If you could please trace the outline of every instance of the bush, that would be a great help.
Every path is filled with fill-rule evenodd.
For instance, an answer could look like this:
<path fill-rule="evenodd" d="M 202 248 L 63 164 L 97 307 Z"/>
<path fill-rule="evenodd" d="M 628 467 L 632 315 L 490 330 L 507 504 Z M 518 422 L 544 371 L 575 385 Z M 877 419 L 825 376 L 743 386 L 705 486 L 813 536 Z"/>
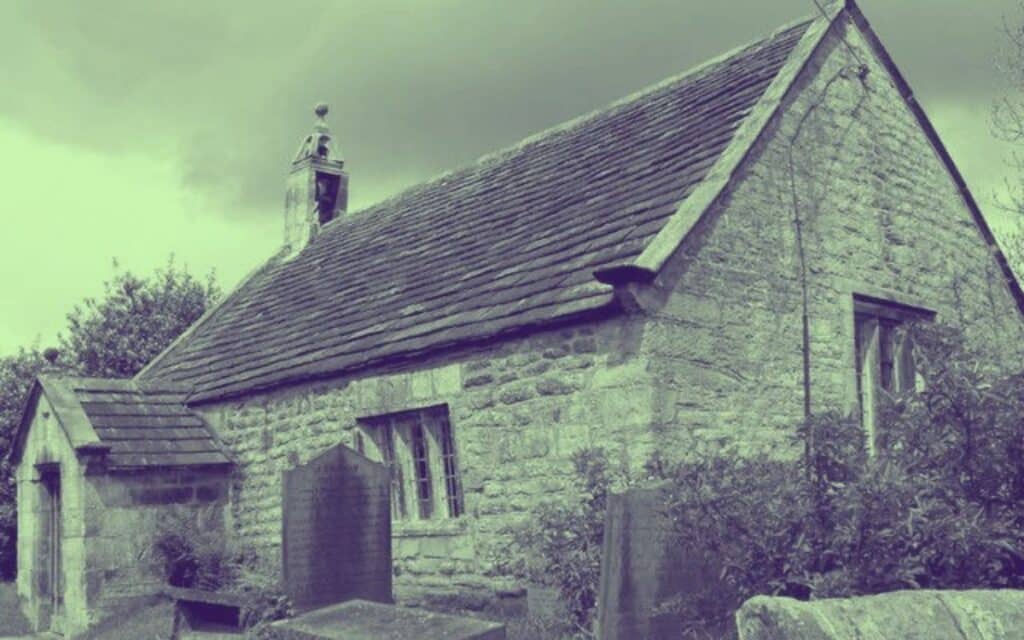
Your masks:
<path fill-rule="evenodd" d="M 194 509 L 182 507 L 163 511 L 158 516 L 149 553 L 161 562 L 168 585 L 231 593 L 244 596 L 240 622 L 250 638 L 265 638 L 270 622 L 294 615 L 292 604 L 284 592 L 276 568 L 268 565 L 259 553 L 249 547 L 232 545 L 226 541 L 223 531 L 220 510 L 213 507 Z"/>
<path fill-rule="evenodd" d="M 157 518 L 150 553 L 160 561 L 168 584 L 178 587 L 217 591 L 233 582 L 236 563 L 232 562 L 231 553 L 224 540 L 220 510 L 213 507 L 205 507 L 198 509 L 179 507 L 162 511 Z"/>
<path fill-rule="evenodd" d="M 532 511 L 529 524 L 518 533 L 518 543 L 526 552 L 526 573 L 533 581 L 557 588 L 566 608 L 572 624 L 578 632 L 587 634 L 592 627 L 597 598 L 607 496 L 612 487 L 628 481 L 627 474 L 612 469 L 606 452 L 600 448 L 586 448 L 575 452 L 571 458 L 575 473 L 576 494 L 572 500 L 544 502 Z"/>
<path fill-rule="evenodd" d="M 804 454 L 791 460 L 768 457 L 739 458 L 712 447 L 690 447 L 685 463 L 652 458 L 645 474 L 672 481 L 666 515 L 672 519 L 679 545 L 696 557 L 718 559 L 720 581 L 697 592 L 683 594 L 663 606 L 686 620 L 685 638 L 719 638 L 721 629 L 731 629 L 734 612 L 749 597 L 760 594 L 789 596 L 801 599 L 863 595 L 908 588 L 1024 588 L 1024 372 L 1006 375 L 969 347 L 959 331 L 938 324 L 909 326 L 917 369 L 926 383 L 921 391 L 882 399 L 875 456 L 867 456 L 864 431 L 858 418 L 831 411 L 814 416 L 793 431 L 793 446 Z M 558 588 L 578 633 L 588 634 L 594 620 L 606 499 L 610 487 L 630 480 L 625 472 L 613 472 L 603 449 L 583 449 L 572 458 L 577 475 L 578 498 L 539 505 L 518 540 L 527 552 L 527 573 L 535 580 Z"/>
<path fill-rule="evenodd" d="M 810 440 L 815 446 L 797 461 L 728 458 L 715 451 L 700 452 L 695 461 L 670 466 L 674 493 L 669 509 L 681 544 L 692 552 L 720 559 L 725 597 L 709 598 L 706 593 L 687 594 L 671 604 L 691 624 L 688 637 L 707 637 L 706 631 L 729 619 L 744 600 L 759 593 L 804 598 L 862 595 L 907 588 L 1024 588 L 1024 469 L 1024 376 L 1003 376 L 968 348 L 960 332 L 935 325 L 911 327 L 917 368 L 926 382 L 923 391 L 885 399 L 879 422 L 878 454 L 868 459 L 863 431 L 857 420 L 833 412 L 814 417 L 797 430 L 798 446 Z"/>

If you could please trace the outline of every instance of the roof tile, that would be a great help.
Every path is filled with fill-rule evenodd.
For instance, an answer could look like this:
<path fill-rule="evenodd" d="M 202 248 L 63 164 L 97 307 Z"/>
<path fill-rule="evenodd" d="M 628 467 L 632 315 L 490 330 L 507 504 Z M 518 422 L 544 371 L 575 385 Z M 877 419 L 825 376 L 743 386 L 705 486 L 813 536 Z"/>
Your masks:
<path fill-rule="evenodd" d="M 229 461 L 214 436 L 200 416 L 189 409 L 184 403 L 186 395 L 181 388 L 172 384 L 151 386 L 145 386 L 130 380 L 72 378 L 61 378 L 62 385 L 70 389 L 102 443 L 111 446 L 106 460 L 109 468 L 225 464 Z"/>
<path fill-rule="evenodd" d="M 722 60 L 663 83 L 601 111 L 555 129 L 330 224 L 311 245 L 289 262 L 272 259 L 227 299 L 221 307 L 141 375 L 141 380 L 192 387 L 192 400 L 206 400 L 356 368 L 386 359 L 400 358 L 473 339 L 481 339 L 575 314 L 612 311 L 612 289 L 591 277 L 596 269 L 637 257 L 709 171 L 783 65 L 811 22 L 807 21 L 777 33 Z"/>

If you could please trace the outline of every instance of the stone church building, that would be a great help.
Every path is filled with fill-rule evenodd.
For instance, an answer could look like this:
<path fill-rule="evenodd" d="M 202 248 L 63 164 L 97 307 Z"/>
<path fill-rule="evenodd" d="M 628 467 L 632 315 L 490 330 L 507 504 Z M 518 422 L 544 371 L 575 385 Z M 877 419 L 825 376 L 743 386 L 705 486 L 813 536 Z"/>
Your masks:
<path fill-rule="evenodd" d="M 910 318 L 936 319 L 963 327 L 972 341 L 1010 359 L 1020 352 L 1024 295 L 956 167 L 908 86 L 858 7 L 851 1 L 778 29 L 766 38 L 358 212 L 347 211 L 348 174 L 319 108 L 316 128 L 300 147 L 287 180 L 283 247 L 132 381 L 41 381 L 19 439 L 19 591 L 33 604 L 62 592 L 70 627 L 81 626 L 125 572 L 109 554 L 90 550 L 111 538 L 81 523 L 81 509 L 141 509 L 142 489 L 85 489 L 130 482 L 187 488 L 169 497 L 183 504 L 222 503 L 228 534 L 281 562 L 284 474 L 341 443 L 389 468 L 395 593 L 398 600 L 459 593 L 483 599 L 521 593 L 513 534 L 539 500 L 562 493 L 571 474 L 570 455 L 581 447 L 604 445 L 621 464 L 637 469 L 654 451 L 676 458 L 702 443 L 747 455 L 784 450 L 805 409 L 805 365 L 812 411 L 840 408 L 860 416 L 871 443 L 877 394 L 915 385 L 912 349 L 898 327 Z M 53 559 L 53 536 L 65 536 L 63 564 Z M 56 563 L 59 589 L 39 587 Z M 57 533 L 47 534 L 47 509 L 56 513 Z M 66 492 L 56 504 L 49 496 L 56 481 Z"/>

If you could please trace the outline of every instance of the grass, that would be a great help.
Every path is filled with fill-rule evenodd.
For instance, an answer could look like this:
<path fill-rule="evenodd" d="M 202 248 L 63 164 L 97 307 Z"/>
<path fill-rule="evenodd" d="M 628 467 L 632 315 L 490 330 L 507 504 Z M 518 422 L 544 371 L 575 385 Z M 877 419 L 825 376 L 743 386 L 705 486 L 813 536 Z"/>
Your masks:
<path fill-rule="evenodd" d="M 91 628 L 84 635 L 76 636 L 74 640 L 165 640 L 170 637 L 174 615 L 174 606 L 172 602 L 166 601 L 136 609 L 103 621 Z"/>
<path fill-rule="evenodd" d="M 0 630 L 5 635 L 17 635 L 31 632 L 28 620 L 22 615 L 18 601 L 15 584 L 11 582 L 0 582 Z"/>
<path fill-rule="evenodd" d="M 577 640 L 585 636 L 571 634 L 566 628 L 564 624 L 560 624 L 550 620 L 528 615 L 524 617 L 518 617 L 505 620 L 507 636 L 507 640 Z"/>

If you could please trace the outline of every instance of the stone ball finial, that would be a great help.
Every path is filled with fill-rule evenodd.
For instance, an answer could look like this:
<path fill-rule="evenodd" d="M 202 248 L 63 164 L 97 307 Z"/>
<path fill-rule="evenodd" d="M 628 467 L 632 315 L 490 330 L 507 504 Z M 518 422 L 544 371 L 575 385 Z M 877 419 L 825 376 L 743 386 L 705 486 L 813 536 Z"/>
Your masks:
<path fill-rule="evenodd" d="M 323 102 L 319 102 L 315 107 L 314 112 L 316 116 L 322 119 L 328 114 L 329 110 L 329 105 Z"/>

